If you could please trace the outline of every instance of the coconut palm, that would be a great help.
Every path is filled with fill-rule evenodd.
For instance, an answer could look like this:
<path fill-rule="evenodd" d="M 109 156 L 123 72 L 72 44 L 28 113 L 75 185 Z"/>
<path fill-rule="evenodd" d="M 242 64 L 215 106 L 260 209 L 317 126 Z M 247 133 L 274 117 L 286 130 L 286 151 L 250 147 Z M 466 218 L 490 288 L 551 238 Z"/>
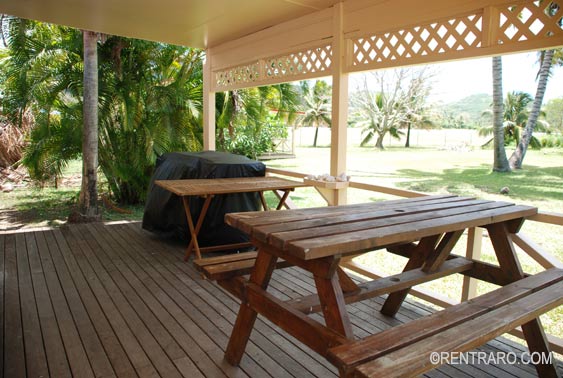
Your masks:
<path fill-rule="evenodd" d="M 518 144 L 521 138 L 522 131 L 528 120 L 530 113 L 530 104 L 533 100 L 532 96 L 527 93 L 518 91 L 508 92 L 504 102 L 503 126 L 504 142 L 505 146 L 512 144 Z M 488 136 L 493 134 L 493 126 L 486 126 L 479 129 L 479 136 Z M 546 132 L 550 125 L 543 119 L 537 119 L 538 129 Z M 533 136 L 529 144 L 533 148 L 541 148 L 541 142 Z M 487 116 L 493 115 L 491 110 L 485 110 L 482 115 Z M 493 140 L 491 139 L 484 144 L 485 146 Z M 544 112 L 540 112 L 540 116 L 545 116 Z"/>
<path fill-rule="evenodd" d="M 99 218 L 98 199 L 98 192 L 97 188 L 98 178 L 97 172 L 98 166 L 98 56 L 97 51 L 98 33 L 83 30 L 84 62 L 83 101 L 82 156 L 83 164 L 81 189 L 79 199 L 79 212 L 82 218 L 87 219 L 94 219 Z"/>
<path fill-rule="evenodd" d="M 548 80 L 554 61 L 558 64 L 561 65 L 563 61 L 562 56 L 563 54 L 561 50 L 557 51 L 552 49 L 540 52 L 540 68 L 538 74 L 538 84 L 536 94 L 533 103 L 531 111 L 521 137 L 516 148 L 510 158 L 510 166 L 514 169 L 521 169 L 523 160 L 525 156 L 528 146 L 533 142 L 533 132 L 537 125 Z"/>
<path fill-rule="evenodd" d="M 502 95 L 502 58 L 499 56 L 494 56 L 492 60 L 493 92 L 493 130 L 494 154 L 493 171 L 500 172 L 506 172 L 510 171 L 510 167 L 508 161 L 505 150 L 503 122 L 504 114 Z"/>
<path fill-rule="evenodd" d="M 331 127 L 331 88 L 325 81 L 316 81 L 313 87 L 303 86 L 304 96 L 303 114 L 300 118 L 300 124 L 305 125 L 310 125 L 316 128 L 314 136 L 313 147 L 317 147 L 318 133 L 319 127 L 325 126 Z"/>

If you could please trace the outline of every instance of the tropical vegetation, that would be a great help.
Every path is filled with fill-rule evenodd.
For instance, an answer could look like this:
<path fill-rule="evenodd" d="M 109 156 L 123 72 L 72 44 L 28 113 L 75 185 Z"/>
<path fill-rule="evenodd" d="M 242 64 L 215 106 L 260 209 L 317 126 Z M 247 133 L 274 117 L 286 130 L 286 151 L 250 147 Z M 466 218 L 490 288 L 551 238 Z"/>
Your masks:
<path fill-rule="evenodd" d="M 277 139 L 287 137 L 286 125 L 295 122 L 298 115 L 300 92 L 296 86 L 287 83 L 277 85 L 218 93 L 216 97 L 216 115 L 217 145 L 218 149 L 244 155 L 254 159 L 266 152 L 272 151 L 274 147 L 273 143 Z"/>
<path fill-rule="evenodd" d="M 142 201 L 157 156 L 169 150 L 196 150 L 201 144 L 201 129 L 199 121 L 201 102 L 201 51 L 187 48 L 105 35 L 98 43 L 99 94 L 98 98 L 100 155 L 99 165 L 106 178 L 109 190 L 118 202 L 137 203 Z M 45 181 L 58 177 L 69 161 L 80 156 L 82 151 L 83 53 L 82 35 L 80 31 L 70 28 L 14 18 L 10 18 L 4 30 L 9 55 L 2 63 L 2 70 L 4 86 L 3 111 L 11 122 L 19 124 L 26 112 L 32 113 L 35 123 L 23 160 L 33 179 Z"/>
<path fill-rule="evenodd" d="M 96 97 L 98 117 L 99 167 L 104 176 L 108 191 L 116 202 L 133 204 L 143 202 L 157 157 L 169 151 L 196 151 L 202 148 L 201 110 L 202 106 L 202 50 L 113 36 L 100 36 L 93 32 L 97 49 L 98 93 Z M 91 147 L 93 141 L 83 144 L 85 112 L 84 79 L 85 66 L 83 33 L 75 29 L 5 16 L 2 21 L 6 51 L 0 65 L 2 88 L 2 112 L 7 122 L 19 129 L 27 122 L 33 124 L 22 160 L 34 180 L 43 183 L 54 181 L 55 186 L 68 162 L 84 155 L 84 146 Z M 255 158 L 264 152 L 273 150 L 272 141 L 287 132 L 284 124 L 295 120 L 299 103 L 299 91 L 292 84 L 279 85 L 217 94 L 217 136 L 219 149 L 242 154 Z M 91 170 L 84 169 L 85 175 Z"/>
<path fill-rule="evenodd" d="M 519 143 L 522 132 L 528 120 L 530 112 L 530 106 L 533 101 L 532 96 L 528 93 L 517 91 L 508 92 L 504 100 L 503 106 L 504 110 L 502 127 L 504 136 L 504 146 L 515 146 Z M 548 123 L 545 120 L 545 113 L 541 112 L 542 118 L 537 120 L 537 131 L 548 132 L 550 128 Z M 479 129 L 479 136 L 488 136 L 493 134 L 493 126 L 484 126 Z M 541 141 L 533 135 L 530 142 L 530 147 L 535 148 L 541 148 Z M 483 118 L 491 120 L 492 112 L 489 108 L 483 112 Z M 484 145 L 486 146 L 492 142 L 494 138 L 490 138 Z"/>

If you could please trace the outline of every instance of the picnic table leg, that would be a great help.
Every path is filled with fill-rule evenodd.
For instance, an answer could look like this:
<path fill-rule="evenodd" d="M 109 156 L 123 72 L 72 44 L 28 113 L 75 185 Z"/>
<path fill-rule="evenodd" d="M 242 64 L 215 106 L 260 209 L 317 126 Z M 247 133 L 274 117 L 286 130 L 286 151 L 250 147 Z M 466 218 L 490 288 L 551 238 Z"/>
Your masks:
<path fill-rule="evenodd" d="M 243 355 L 257 316 L 257 312 L 250 307 L 243 298 L 225 354 L 225 358 L 232 366 L 238 366 Z M 269 254 L 260 249 L 257 256 L 254 268 L 250 276 L 249 281 L 258 285 L 265 291 L 270 281 L 271 276 L 276 265 L 277 257 Z"/>
<path fill-rule="evenodd" d="M 346 293 L 352 293 L 360 291 L 360 289 L 356 283 L 350 278 L 342 268 L 340 265 L 337 269 L 338 278 L 339 278 L 340 287 L 341 287 L 343 292 Z"/>
<path fill-rule="evenodd" d="M 325 274 L 314 273 L 314 278 L 321 306 L 327 327 L 341 334 L 347 338 L 353 340 L 354 338 L 350 321 L 347 312 L 338 272 L 338 259 L 332 258 L 332 264 L 326 264 Z"/>
<path fill-rule="evenodd" d="M 197 237 L 202 226 L 203 221 L 205 217 L 211 201 L 213 197 L 212 195 L 205 197 L 205 201 L 196 224 L 194 228 L 194 226 L 189 205 L 189 196 L 183 196 L 182 198 L 185 212 L 191 237 L 190 242 L 186 250 L 184 261 L 188 260 L 191 254 L 192 250 L 195 250 L 196 258 L 201 260 L 201 251 L 198 242 Z"/>
<path fill-rule="evenodd" d="M 291 190 L 284 190 L 284 193 L 280 199 L 277 208 L 276 206 L 276 210 L 281 210 L 285 203 L 289 195 Z"/>
<path fill-rule="evenodd" d="M 404 272 L 422 267 L 427 257 L 434 249 L 439 239 L 440 235 L 435 235 L 421 239 L 412 252 L 411 256 L 404 268 L 403 271 Z M 398 311 L 401 305 L 411 289 L 405 289 L 389 294 L 380 311 L 382 313 L 389 316 L 394 316 Z"/>
<path fill-rule="evenodd" d="M 264 195 L 263 191 L 259 191 L 259 194 L 261 202 L 263 207 L 263 211 L 269 211 L 269 207 L 268 206 L 265 198 Z"/>
<path fill-rule="evenodd" d="M 513 243 L 511 239 L 507 224 L 503 223 L 498 223 L 487 227 L 488 233 L 500 266 L 502 270 L 509 274 L 511 279 L 515 281 L 519 280 L 525 277 L 520 265 Z M 537 318 L 522 325 L 522 328 L 530 353 L 535 353 L 542 357 L 539 359 L 541 363 L 535 365 L 539 377 L 557 378 L 557 370 L 554 364 L 555 360 L 551 360 L 551 364 L 546 363 L 551 353 L 549 346 L 548 341 L 539 318 Z"/>

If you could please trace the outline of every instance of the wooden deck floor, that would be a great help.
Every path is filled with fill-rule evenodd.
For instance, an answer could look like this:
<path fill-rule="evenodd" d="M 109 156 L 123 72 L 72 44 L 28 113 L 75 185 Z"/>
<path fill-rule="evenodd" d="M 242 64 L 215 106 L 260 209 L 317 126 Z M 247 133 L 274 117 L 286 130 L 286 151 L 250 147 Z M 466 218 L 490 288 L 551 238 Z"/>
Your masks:
<path fill-rule="evenodd" d="M 0 370 L 4 377 L 166 377 L 334 377 L 337 373 L 329 363 L 277 328 L 259 318 L 240 368 L 232 367 L 223 361 L 223 353 L 235 319 L 238 303 L 212 282 L 202 280 L 189 263 L 182 262 L 183 247 L 164 242 L 141 230 L 138 223 L 110 225 L 79 225 L 53 230 L 20 233 L 0 234 L 0 326 Z M 395 319 L 382 316 L 377 312 L 383 300 L 378 298 L 349 306 L 355 335 L 364 336 L 428 313 L 427 309 L 415 302 L 407 302 Z M 430 377 L 535 377 L 534 367 L 520 364 L 496 366 L 486 365 L 458 365 L 444 366 L 426 375 Z M 312 292 L 312 280 L 295 268 L 275 272 L 271 291 L 281 298 L 291 298 Z M 481 348 L 486 352 L 523 351 L 509 341 L 500 338 Z"/>

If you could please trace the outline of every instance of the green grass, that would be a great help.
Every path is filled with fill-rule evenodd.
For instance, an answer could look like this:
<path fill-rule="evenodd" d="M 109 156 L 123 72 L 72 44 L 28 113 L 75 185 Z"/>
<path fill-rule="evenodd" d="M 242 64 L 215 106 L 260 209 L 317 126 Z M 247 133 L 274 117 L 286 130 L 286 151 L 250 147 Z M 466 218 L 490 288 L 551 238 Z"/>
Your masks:
<path fill-rule="evenodd" d="M 72 161 L 66 168 L 58 189 L 48 185 L 42 188 L 37 186 L 17 187 L 11 192 L 5 193 L 0 192 L 0 230 L 23 229 L 49 226 L 56 227 L 65 223 L 70 213 L 75 209 L 79 197 L 81 161 Z M 144 205 L 132 206 L 119 206 L 131 214 L 121 213 L 106 207 L 100 202 L 100 207 L 102 211 L 102 217 L 103 221 L 126 220 L 138 220 L 142 218 Z"/>
<path fill-rule="evenodd" d="M 44 189 L 32 188 L 19 188 L 9 193 L 0 193 L 1 202 L 0 209 L 0 230 L 31 228 L 50 226 L 56 227 L 65 223 L 69 215 L 76 206 L 78 200 L 79 188 L 69 188 L 57 189 L 49 187 Z M 144 206 L 126 206 L 121 208 L 132 213 L 128 214 L 120 213 L 107 208 L 101 202 L 102 216 L 103 221 L 126 220 L 138 220 L 142 218 Z"/>

